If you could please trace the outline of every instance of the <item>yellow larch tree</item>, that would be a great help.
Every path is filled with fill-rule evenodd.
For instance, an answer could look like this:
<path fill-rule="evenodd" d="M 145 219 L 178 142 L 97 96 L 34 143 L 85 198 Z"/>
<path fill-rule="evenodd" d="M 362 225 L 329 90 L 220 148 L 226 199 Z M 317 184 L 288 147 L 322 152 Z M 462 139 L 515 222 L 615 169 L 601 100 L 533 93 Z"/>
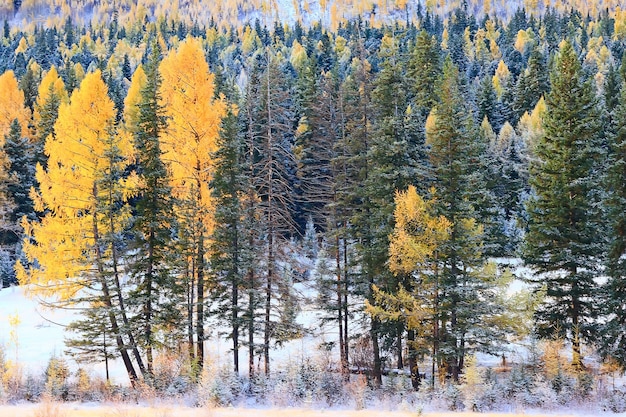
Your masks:
<path fill-rule="evenodd" d="M 19 88 L 18 82 L 13 71 L 9 70 L 0 75 L 0 147 L 4 146 L 4 137 L 9 133 L 12 122 L 17 119 L 25 134 L 28 136 L 28 127 L 31 116 L 31 112 L 24 104 L 24 94 Z"/>
<path fill-rule="evenodd" d="M 411 351 L 410 357 L 430 352 L 432 356 L 433 376 L 435 369 L 435 360 L 438 356 L 438 337 L 439 331 L 438 310 L 438 282 L 439 278 L 438 249 L 448 238 L 453 224 L 443 216 L 435 214 L 435 190 L 431 188 L 432 199 L 426 200 L 420 196 L 414 186 L 410 186 L 406 191 L 396 192 L 394 213 L 395 227 L 389 238 L 389 268 L 396 275 L 401 275 L 411 277 L 406 281 L 409 285 L 405 288 L 401 287 L 396 293 L 388 293 L 374 287 L 374 304 L 366 303 L 366 311 L 371 315 L 383 321 L 401 321 L 406 323 L 407 329 L 413 333 L 409 347 Z M 414 358 L 410 363 L 412 377 L 414 385 L 419 384 L 419 373 L 417 369 L 417 363 Z"/>
<path fill-rule="evenodd" d="M 196 359 L 201 368 L 203 364 L 204 318 L 204 296 L 206 289 L 205 269 L 207 252 L 207 237 L 211 235 L 213 230 L 214 208 L 209 186 L 213 176 L 214 164 L 213 155 L 216 151 L 222 119 L 226 114 L 227 107 L 224 99 L 215 97 L 214 75 L 210 73 L 201 44 L 200 40 L 188 37 L 165 57 L 160 66 L 163 81 L 161 91 L 163 104 L 169 123 L 162 142 L 163 158 L 170 166 L 173 195 L 181 202 L 178 208 L 178 214 L 183 228 L 193 232 L 193 236 L 187 236 L 193 258 L 189 260 L 192 267 L 191 283 L 195 282 L 196 290 L 196 332 L 197 342 Z"/>
<path fill-rule="evenodd" d="M 40 185 L 38 191 L 33 193 L 36 209 L 46 213 L 40 222 L 23 220 L 25 234 L 24 251 L 30 266 L 16 265 L 17 274 L 21 284 L 31 284 L 27 288 L 30 294 L 53 298 L 54 302 L 63 305 L 88 302 L 91 311 L 99 305 L 104 307 L 97 320 L 107 320 L 107 327 L 114 337 L 132 383 L 138 379 L 128 354 L 129 344 L 120 328 L 119 319 L 121 304 L 120 271 L 116 253 L 120 232 L 126 228 L 130 218 L 130 208 L 124 203 L 132 195 L 134 181 L 121 175 L 128 165 L 128 157 L 133 153 L 131 141 L 127 135 L 116 134 L 115 109 L 100 72 L 96 71 L 87 75 L 68 103 L 61 104 L 54 128 L 55 134 L 47 137 L 44 150 L 49 159 L 46 170 L 38 163 L 36 177 Z"/>

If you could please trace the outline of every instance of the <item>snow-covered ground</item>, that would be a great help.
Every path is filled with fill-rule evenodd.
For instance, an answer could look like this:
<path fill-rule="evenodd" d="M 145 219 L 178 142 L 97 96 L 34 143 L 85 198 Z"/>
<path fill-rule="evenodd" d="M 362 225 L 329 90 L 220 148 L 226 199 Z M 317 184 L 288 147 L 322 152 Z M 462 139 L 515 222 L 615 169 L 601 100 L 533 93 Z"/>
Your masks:
<path fill-rule="evenodd" d="M 574 410 L 565 412 L 543 413 L 524 412 L 514 413 L 479 413 L 457 412 L 426 412 L 417 414 L 413 412 L 392 412 L 384 410 L 362 410 L 358 411 L 344 410 L 318 410 L 291 408 L 285 409 L 252 409 L 230 408 L 206 409 L 190 408 L 170 406 L 144 407 L 136 407 L 123 405 L 99 406 L 90 406 L 66 404 L 67 405 L 52 405 L 47 407 L 58 407 L 59 412 L 58 417 L 69 417 L 414 417 L 418 416 L 431 417 L 499 417 L 531 416 L 538 417 L 589 417 L 612 416 L 622 416 L 626 414 L 586 414 Z M 27 406 L 0 406 L 0 416 L 7 417 L 28 417 L 37 416 L 38 410 L 42 410 L 47 405 L 29 405 Z"/>
<path fill-rule="evenodd" d="M 26 373 L 38 373 L 43 372 L 51 356 L 64 356 L 65 349 L 64 340 L 67 335 L 64 327 L 77 317 L 79 311 L 65 310 L 52 310 L 42 307 L 38 301 L 27 296 L 24 287 L 13 287 L 0 290 L 0 346 L 4 347 L 6 358 L 18 362 Z M 305 358 L 315 357 L 321 343 L 336 340 L 336 333 L 328 326 L 319 326 L 321 312 L 313 309 L 313 302 L 304 302 L 297 322 L 306 330 L 303 338 L 288 342 L 272 350 L 271 357 L 273 370 L 288 364 L 299 362 Z M 206 345 L 207 358 L 216 366 L 225 365 L 231 362 L 231 341 L 223 338 L 220 334 L 227 330 L 214 326 L 208 326 L 209 339 Z M 121 361 L 113 361 L 110 367 L 112 381 L 117 384 L 127 384 L 127 376 Z M 104 377 L 105 371 L 104 364 L 80 365 L 94 376 Z M 305 284 L 296 284 L 296 291 L 306 297 L 311 297 L 311 290 Z M 248 351 L 244 347 L 240 351 L 242 360 L 247 359 Z M 68 358 L 68 362 L 71 368 L 76 369 L 78 365 Z"/>

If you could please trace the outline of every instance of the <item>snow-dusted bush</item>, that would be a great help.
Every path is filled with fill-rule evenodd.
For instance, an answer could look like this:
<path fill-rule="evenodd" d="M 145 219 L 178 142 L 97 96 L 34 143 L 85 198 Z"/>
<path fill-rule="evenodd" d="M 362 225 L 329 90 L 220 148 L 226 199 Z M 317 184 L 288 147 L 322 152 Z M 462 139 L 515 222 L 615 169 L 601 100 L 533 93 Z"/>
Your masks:
<path fill-rule="evenodd" d="M 241 397 L 244 390 L 244 386 L 242 378 L 228 368 L 222 367 L 216 370 L 209 368 L 204 370 L 197 388 L 197 401 L 200 406 L 229 406 L 235 404 Z"/>
<path fill-rule="evenodd" d="M 54 399 L 59 400 L 67 400 L 69 388 L 67 382 L 67 380 L 70 374 L 69 368 L 66 361 L 62 357 L 52 356 L 49 360 L 45 373 L 45 392 Z"/>
<path fill-rule="evenodd" d="M 441 397 L 444 401 L 447 409 L 451 411 L 459 411 L 464 409 L 464 397 L 462 392 L 457 385 L 452 383 L 448 383 L 445 388 L 441 394 Z"/>
<path fill-rule="evenodd" d="M 34 402 L 39 401 L 39 400 L 46 389 L 46 381 L 40 376 L 29 373 L 26 377 L 25 381 L 20 390 L 18 398 L 23 399 Z"/>
<path fill-rule="evenodd" d="M 319 398 L 328 406 L 332 406 L 341 403 L 341 401 L 345 399 L 345 395 L 344 382 L 342 376 L 338 373 L 325 371 L 320 374 L 318 386 Z"/>
<path fill-rule="evenodd" d="M 355 378 L 351 378 L 350 382 L 347 383 L 346 389 L 349 394 L 354 402 L 355 409 L 360 410 L 365 408 L 368 401 L 372 394 L 371 388 L 368 386 L 367 381 L 365 375 L 359 375 Z"/>
<path fill-rule="evenodd" d="M 600 403 L 602 408 L 606 411 L 610 411 L 616 413 L 622 413 L 626 412 L 626 392 L 619 390 L 613 390 L 605 394 Z"/>
<path fill-rule="evenodd" d="M 152 381 L 148 381 L 158 394 L 164 394 L 170 397 L 178 396 L 187 392 L 192 388 L 192 367 L 185 354 L 179 354 L 172 351 L 162 351 L 155 359 Z"/>

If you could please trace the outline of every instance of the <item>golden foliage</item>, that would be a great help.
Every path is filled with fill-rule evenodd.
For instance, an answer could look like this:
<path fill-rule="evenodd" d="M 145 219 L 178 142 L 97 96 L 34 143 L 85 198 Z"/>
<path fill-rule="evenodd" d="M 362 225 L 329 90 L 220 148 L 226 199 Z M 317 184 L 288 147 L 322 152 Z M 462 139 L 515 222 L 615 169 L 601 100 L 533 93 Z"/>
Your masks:
<path fill-rule="evenodd" d="M 37 97 L 34 108 L 34 113 L 33 118 L 36 126 L 40 125 L 41 117 L 41 111 L 44 107 L 46 103 L 52 99 L 55 95 L 61 103 L 67 103 L 69 99 L 64 83 L 58 73 L 57 68 L 53 66 L 46 73 L 42 79 L 38 89 Z"/>
<path fill-rule="evenodd" d="M 162 98 L 169 124 L 162 143 L 163 157 L 170 166 L 173 192 L 178 198 L 195 200 L 200 206 L 198 215 L 209 233 L 212 229 L 212 204 L 209 185 L 214 169 L 212 155 L 217 149 L 217 143 L 220 132 L 221 121 L 226 113 L 226 104 L 224 98 L 215 98 L 214 75 L 210 73 L 201 44 L 200 40 L 189 37 L 179 44 L 178 50 L 173 50 L 161 61 L 160 70 L 163 78 L 162 89 Z"/>
<path fill-rule="evenodd" d="M 101 193 L 96 184 L 111 167 L 110 153 L 113 148 L 118 149 L 122 155 L 132 155 L 132 147 L 129 136 L 114 136 L 115 110 L 100 72 L 96 71 L 87 75 L 68 103 L 62 104 L 54 127 L 56 135 L 47 137 L 45 151 L 49 158 L 47 171 L 38 165 L 36 177 L 40 185 L 39 193 L 33 193 L 37 210 L 47 212 L 41 222 L 22 221 L 25 232 L 24 251 L 28 260 L 39 266 L 27 270 L 18 264 L 17 268 L 18 278 L 22 284 L 33 284 L 30 288 L 33 293 L 49 296 L 53 295 L 64 301 L 70 301 L 80 289 L 87 285 L 93 274 L 94 252 L 96 237 L 93 232 L 95 222 L 99 222 L 96 206 Z M 131 188 L 131 184 L 120 179 L 120 188 Z M 124 194 L 129 195 L 131 191 L 124 189 Z"/>
<path fill-rule="evenodd" d="M 390 239 L 390 246 L 389 250 L 390 256 L 389 266 L 391 271 L 397 274 L 414 272 L 428 262 L 432 258 L 440 244 L 448 238 L 452 224 L 445 216 L 435 216 L 433 208 L 434 200 L 426 201 L 418 194 L 415 186 L 409 186 L 406 192 L 397 192 L 395 199 L 396 207 L 394 211 L 395 227 Z"/>
<path fill-rule="evenodd" d="M 27 134 L 27 128 L 31 117 L 30 110 L 24 106 L 24 94 L 19 88 L 18 82 L 12 70 L 9 70 L 0 75 L 0 147 L 4 146 L 5 136 L 10 132 L 10 126 L 16 118 L 20 124 L 23 133 Z"/>
<path fill-rule="evenodd" d="M 500 60 L 497 68 L 492 80 L 493 80 L 493 85 L 498 97 L 501 97 L 504 92 L 507 85 L 511 77 L 511 75 L 508 67 L 504 61 Z"/>

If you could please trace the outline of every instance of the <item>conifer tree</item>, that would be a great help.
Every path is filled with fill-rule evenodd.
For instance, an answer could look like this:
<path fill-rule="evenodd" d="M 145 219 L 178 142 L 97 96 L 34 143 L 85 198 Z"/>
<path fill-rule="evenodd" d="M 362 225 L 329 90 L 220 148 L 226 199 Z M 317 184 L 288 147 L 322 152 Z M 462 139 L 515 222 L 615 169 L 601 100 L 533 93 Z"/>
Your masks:
<path fill-rule="evenodd" d="M 41 164 L 45 169 L 46 165 L 46 157 L 43 151 L 45 142 L 49 135 L 54 135 L 54 125 L 58 116 L 59 107 L 63 103 L 67 103 L 69 99 L 63 81 L 53 65 L 49 71 L 45 74 L 39 86 L 37 97 L 34 106 L 33 122 L 35 130 L 34 142 L 36 149 L 36 161 Z"/>
<path fill-rule="evenodd" d="M 22 129 L 16 118 L 11 125 L 10 133 L 5 137 L 4 148 L 4 152 L 8 160 L 7 172 L 9 176 L 9 180 L 7 188 L 9 198 L 14 202 L 15 206 L 12 212 L 9 221 L 14 225 L 14 233 L 4 239 L 0 244 L 7 244 L 16 245 L 22 238 L 21 227 L 19 226 L 24 216 L 26 216 L 27 220 L 32 221 L 36 219 L 33 201 L 30 195 L 30 190 L 35 184 L 35 163 L 34 158 L 35 154 L 32 143 L 22 135 Z"/>
<path fill-rule="evenodd" d="M 523 254 L 525 262 L 535 269 L 537 284 L 547 286 L 547 299 L 536 313 L 536 324 L 540 335 L 545 337 L 556 336 L 567 338 L 572 344 L 572 364 L 578 369 L 583 368 L 581 344 L 592 337 L 597 308 L 594 296 L 598 290 L 595 278 L 599 272 L 603 242 L 598 201 L 598 180 L 596 170 L 602 156 L 598 142 L 599 118 L 597 103 L 590 80 L 585 77 L 573 46 L 565 40 L 561 45 L 550 75 L 552 89 L 546 98 L 546 112 L 543 122 L 545 133 L 535 148 L 536 161 L 531 162 L 530 181 L 534 193 L 528 204 L 529 226 Z"/>
<path fill-rule="evenodd" d="M 281 320 L 288 317 L 276 311 L 271 300 L 279 301 L 280 309 L 288 306 L 292 297 L 290 286 L 282 282 L 279 268 L 280 246 L 296 229 L 293 213 L 294 199 L 292 173 L 295 167 L 294 155 L 291 151 L 294 137 L 293 107 L 290 82 L 286 75 L 284 63 L 278 54 L 267 48 L 263 51 L 266 67 L 260 79 L 258 103 L 253 129 L 254 159 L 252 179 L 259 201 L 258 206 L 263 216 L 265 241 L 265 257 L 266 269 L 264 279 L 264 337 L 263 344 L 264 370 L 267 375 L 270 371 L 270 343 L 272 339 L 285 340 L 291 337 L 296 329 L 292 320 Z"/>
<path fill-rule="evenodd" d="M 466 111 L 462 95 L 460 76 L 456 67 L 448 58 L 444 64 L 443 76 L 439 84 L 439 101 L 427 126 L 427 141 L 431 146 L 429 157 L 433 168 L 434 181 L 438 196 L 436 213 L 445 217 L 452 223 L 449 239 L 441 245 L 440 254 L 441 266 L 439 288 L 438 317 L 440 333 L 436 335 L 438 351 L 436 355 L 441 377 L 444 371 L 457 380 L 463 368 L 466 354 L 472 350 L 489 350 L 500 340 L 496 329 L 490 329 L 482 325 L 480 318 L 497 310 L 488 295 L 491 290 L 490 280 L 483 276 L 484 265 L 483 242 L 484 234 L 482 226 L 476 221 L 479 207 L 474 207 L 477 198 L 476 187 L 480 182 L 480 178 L 475 178 L 480 147 L 478 133 L 473 123 L 473 116 Z"/>
<path fill-rule="evenodd" d="M 42 296 L 56 295 L 61 305 L 85 303 L 89 305 L 101 304 L 106 308 L 105 317 L 132 384 L 137 381 L 138 375 L 128 353 L 126 330 L 122 328 L 119 317 L 121 306 L 117 301 L 121 297 L 119 260 L 116 255 L 116 249 L 121 243 L 122 232 L 128 227 L 129 210 L 125 202 L 132 193 L 132 182 L 125 181 L 120 175 L 126 168 L 133 148 L 127 137 L 116 135 L 114 107 L 98 70 L 85 77 L 79 89 L 75 90 L 70 103 L 61 106 L 55 128 L 56 136 L 50 135 L 46 142 L 46 151 L 50 162 L 46 171 L 38 165 L 36 177 L 40 185 L 35 204 L 37 210 L 46 213 L 41 221 L 23 221 L 25 230 L 24 251 L 30 264 L 28 270 L 18 263 L 17 267 L 18 277 L 23 284 L 35 283 L 31 290 Z"/>
<path fill-rule="evenodd" d="M 169 53 L 160 64 L 163 80 L 161 91 L 165 113 L 168 120 L 168 127 L 162 138 L 163 159 L 170 164 L 172 192 L 183 209 L 178 212 L 180 226 L 189 239 L 193 256 L 190 266 L 192 283 L 196 283 L 195 318 L 195 331 L 197 339 L 196 358 L 200 371 L 204 364 L 204 354 L 205 298 L 207 287 L 207 242 L 214 226 L 214 203 L 211 198 L 209 184 L 214 174 L 212 154 L 216 151 L 221 120 L 225 113 L 226 107 L 223 99 L 215 95 L 214 75 L 210 73 L 199 39 L 187 38 L 176 50 Z"/>
<path fill-rule="evenodd" d="M 605 187 L 607 191 L 607 219 L 609 235 L 607 270 L 609 278 L 605 290 L 607 301 L 602 311 L 609 319 L 600 327 L 601 333 L 599 349 L 603 357 L 615 360 L 623 370 L 626 366 L 626 337 L 623 326 L 625 321 L 626 288 L 626 185 L 624 180 L 626 173 L 626 86 L 623 81 L 617 105 L 611 115 L 613 122 L 611 133 L 608 138 L 609 142 L 608 174 L 605 179 Z"/>
<path fill-rule="evenodd" d="M 136 249 L 136 255 L 130 266 L 130 270 L 136 282 L 136 288 L 131 295 L 134 306 L 138 310 L 134 318 L 135 325 L 140 329 L 137 342 L 146 352 L 146 376 L 150 382 L 154 368 L 154 349 L 164 343 L 159 330 L 170 324 L 180 322 L 179 312 L 176 307 L 180 301 L 181 292 L 171 268 L 169 257 L 173 242 L 176 224 L 173 212 L 172 192 L 168 170 L 163 158 L 161 141 L 167 126 L 167 121 L 162 103 L 160 88 L 162 78 L 158 67 L 161 57 L 160 47 L 155 41 L 151 46 L 150 58 L 145 68 L 145 83 L 140 90 L 140 99 L 137 104 L 136 120 L 131 123 L 134 128 L 131 132 L 133 136 L 136 152 L 137 172 L 140 180 L 137 192 L 136 212 L 133 226 L 134 240 L 132 247 Z"/>

